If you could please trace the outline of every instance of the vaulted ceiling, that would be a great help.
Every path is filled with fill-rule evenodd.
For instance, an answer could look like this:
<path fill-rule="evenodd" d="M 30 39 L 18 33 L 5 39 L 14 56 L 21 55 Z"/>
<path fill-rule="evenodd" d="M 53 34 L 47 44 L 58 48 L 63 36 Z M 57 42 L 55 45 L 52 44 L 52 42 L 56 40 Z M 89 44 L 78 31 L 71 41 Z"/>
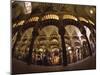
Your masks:
<path fill-rule="evenodd" d="M 32 6 L 32 13 L 31 14 L 33 15 L 44 14 L 48 12 L 54 12 L 60 14 L 58 13 L 63 13 L 70 14 L 80 17 L 80 16 L 86 18 L 90 19 L 91 20 L 95 23 L 96 21 L 96 6 L 82 5 L 78 5 L 66 4 L 62 4 L 48 3 L 35 2 L 31 2 Z M 15 19 L 18 17 L 22 18 L 26 18 L 31 15 L 29 14 L 26 15 L 24 10 L 25 8 L 25 2 L 21 1 L 16 1 L 12 3 L 12 18 Z"/>

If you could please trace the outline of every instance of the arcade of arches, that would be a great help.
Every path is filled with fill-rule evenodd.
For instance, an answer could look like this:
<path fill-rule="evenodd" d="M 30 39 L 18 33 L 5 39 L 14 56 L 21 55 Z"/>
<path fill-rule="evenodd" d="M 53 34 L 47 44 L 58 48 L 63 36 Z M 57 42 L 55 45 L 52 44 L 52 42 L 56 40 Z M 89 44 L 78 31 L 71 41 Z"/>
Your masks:
<path fill-rule="evenodd" d="M 35 65 L 42 65 L 47 66 L 58 65 L 62 65 L 66 66 L 70 64 L 79 62 L 83 60 L 96 54 L 96 30 L 95 19 L 94 15 L 87 18 L 87 17 L 83 15 L 86 15 L 90 14 L 88 13 L 84 13 L 86 14 L 82 15 L 78 14 L 77 10 L 81 10 L 79 9 L 81 8 L 77 9 L 78 6 L 76 7 L 76 14 L 74 8 L 75 5 L 69 5 L 69 9 L 68 9 L 64 9 L 63 8 L 62 13 L 60 8 L 62 7 L 64 8 L 63 3 L 60 7 L 58 11 L 56 8 L 58 7 L 57 4 L 56 3 L 54 7 L 53 4 L 51 8 L 47 10 L 46 7 L 43 6 L 44 4 L 40 3 L 41 4 L 35 3 L 31 4 L 35 6 L 35 7 L 32 6 L 33 8 L 31 13 L 27 14 L 23 14 L 18 15 L 19 13 L 20 12 L 22 13 L 22 11 L 15 13 L 15 15 L 17 14 L 17 18 L 16 16 L 13 17 L 12 22 L 12 57 L 17 60 L 19 60 L 28 64 Z M 89 7 L 94 11 L 95 7 L 90 6 L 82 6 L 88 8 L 86 11 L 89 10 Z M 12 4 L 13 8 L 11 9 L 14 9 L 14 4 L 18 4 L 17 2 L 13 2 Z M 66 10 L 68 10 L 70 9 L 71 10 L 75 12 L 68 12 L 68 14 Z M 41 11 L 39 6 L 42 6 L 41 9 Z M 18 11 L 17 7 L 16 10 Z M 49 7 L 49 6 L 50 5 L 46 6 Z M 37 10 L 36 8 L 37 7 L 38 7 Z M 36 11 L 34 11 L 35 9 L 36 9 Z M 22 3 L 24 3 L 23 1 Z M 57 7 L 55 7 L 56 5 Z M 66 7 L 68 7 L 67 5 Z"/>

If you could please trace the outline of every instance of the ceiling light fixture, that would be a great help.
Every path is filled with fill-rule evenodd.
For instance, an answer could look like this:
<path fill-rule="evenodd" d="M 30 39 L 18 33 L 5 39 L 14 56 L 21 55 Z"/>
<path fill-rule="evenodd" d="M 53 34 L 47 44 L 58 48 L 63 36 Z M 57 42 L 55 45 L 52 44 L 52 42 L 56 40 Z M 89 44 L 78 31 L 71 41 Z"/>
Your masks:
<path fill-rule="evenodd" d="M 90 14 L 93 14 L 93 10 L 91 8 L 90 10 Z"/>

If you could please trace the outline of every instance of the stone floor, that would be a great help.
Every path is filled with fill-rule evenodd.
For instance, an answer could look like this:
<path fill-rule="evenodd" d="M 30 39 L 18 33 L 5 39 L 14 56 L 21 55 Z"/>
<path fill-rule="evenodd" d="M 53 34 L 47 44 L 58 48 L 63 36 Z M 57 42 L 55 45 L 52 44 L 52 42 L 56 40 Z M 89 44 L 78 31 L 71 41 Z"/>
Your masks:
<path fill-rule="evenodd" d="M 60 66 L 46 66 L 32 65 L 27 65 L 27 63 L 14 59 L 12 59 L 12 73 L 15 73 L 13 74 L 18 73 L 16 74 L 21 73 L 34 73 L 47 72 L 63 71 L 67 71 L 78 70 L 84 70 L 95 69 L 96 67 L 96 56 L 90 56 L 85 59 L 81 61 L 75 62 L 77 63 L 70 64 L 66 66 L 58 65 Z"/>

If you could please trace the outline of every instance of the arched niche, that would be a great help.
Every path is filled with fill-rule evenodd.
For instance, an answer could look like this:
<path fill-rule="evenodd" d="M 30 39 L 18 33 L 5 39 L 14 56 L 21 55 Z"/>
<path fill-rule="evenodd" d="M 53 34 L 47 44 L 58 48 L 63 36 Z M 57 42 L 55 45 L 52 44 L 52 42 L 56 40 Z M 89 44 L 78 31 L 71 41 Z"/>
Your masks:
<path fill-rule="evenodd" d="M 61 56 L 61 50 L 60 52 L 61 48 L 60 50 L 61 44 L 60 46 L 61 42 L 60 35 L 59 36 L 58 30 L 59 30 L 56 26 L 52 25 L 47 26 L 44 27 L 40 30 L 38 30 L 39 34 L 36 39 L 34 43 L 36 46 L 35 47 L 37 54 L 36 52 L 36 57 L 38 56 L 41 57 L 42 55 L 42 60 L 40 61 L 43 61 L 43 57 L 46 56 L 51 59 L 49 60 L 47 61 L 52 63 L 49 63 L 49 65 L 52 64 L 50 65 L 56 64 L 60 64 L 61 60 L 60 62 Z M 57 60 L 53 58 L 57 57 L 58 59 Z M 36 62 L 38 59 L 36 58 Z M 41 51 L 39 54 L 40 49 Z M 56 62 L 51 62 L 54 61 Z"/>
<path fill-rule="evenodd" d="M 69 64 L 75 62 L 79 61 L 80 60 L 84 59 L 83 55 L 84 56 L 87 57 L 89 54 L 89 49 L 87 43 L 86 38 L 81 32 L 79 28 L 74 25 L 66 25 L 65 28 L 66 32 L 65 30 L 65 35 L 63 36 L 65 36 L 64 40 L 65 38 L 65 43 L 67 54 L 67 60 Z M 88 33 L 87 35 L 89 35 Z M 85 52 L 85 56 L 84 54 Z"/>
<path fill-rule="evenodd" d="M 19 59 L 24 60 L 26 59 L 24 58 L 26 58 L 29 51 L 30 43 L 31 45 L 32 34 L 33 28 L 30 28 L 22 32 L 20 32 L 20 38 L 17 42 L 15 48 L 14 56 Z"/>
<path fill-rule="evenodd" d="M 86 34 L 88 38 L 92 52 L 93 54 L 95 52 L 96 44 L 96 36 L 93 35 L 95 35 L 88 27 L 84 26 L 85 30 L 86 30 Z"/>
<path fill-rule="evenodd" d="M 61 40 L 60 39 L 60 36 L 58 32 L 58 28 L 57 27 L 53 25 L 51 25 L 43 27 L 41 30 L 38 30 L 39 34 L 36 39 L 35 44 L 36 42 L 39 43 L 39 39 L 41 39 L 41 43 L 42 42 L 47 45 L 47 44 L 50 45 L 50 41 L 51 42 L 55 39 Z M 49 51 L 50 48 L 49 47 L 51 46 L 48 46 L 47 50 L 48 49 Z M 57 41 L 58 40 L 56 40 L 56 41 Z"/>
<path fill-rule="evenodd" d="M 64 37 L 65 35 L 65 42 L 69 44 L 73 47 L 75 47 L 75 44 L 73 43 L 77 42 L 81 43 L 81 37 L 82 35 L 80 31 L 76 26 L 72 25 L 69 25 L 65 26 L 65 31 L 66 29 L 65 33 Z"/>

